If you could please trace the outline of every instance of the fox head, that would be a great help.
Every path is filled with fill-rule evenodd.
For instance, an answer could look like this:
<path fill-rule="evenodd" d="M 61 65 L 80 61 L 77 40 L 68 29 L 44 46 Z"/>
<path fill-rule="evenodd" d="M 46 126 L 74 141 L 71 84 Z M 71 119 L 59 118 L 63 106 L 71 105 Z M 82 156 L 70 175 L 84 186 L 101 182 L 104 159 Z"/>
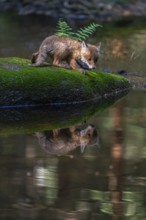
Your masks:
<path fill-rule="evenodd" d="M 100 44 L 97 46 L 89 44 L 89 45 L 87 44 L 83 41 L 81 44 L 81 51 L 80 56 L 77 60 L 77 62 L 83 69 L 87 69 L 91 70 L 96 68 L 96 64 L 98 60 L 99 56 L 100 48 Z"/>

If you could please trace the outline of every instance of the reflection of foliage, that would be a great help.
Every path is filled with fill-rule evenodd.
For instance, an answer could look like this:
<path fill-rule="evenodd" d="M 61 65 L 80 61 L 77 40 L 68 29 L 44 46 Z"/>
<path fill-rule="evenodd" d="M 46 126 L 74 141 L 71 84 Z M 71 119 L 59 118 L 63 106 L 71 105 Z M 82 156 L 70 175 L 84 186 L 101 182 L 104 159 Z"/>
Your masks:
<path fill-rule="evenodd" d="M 75 38 L 77 40 L 81 41 L 86 40 L 89 36 L 95 32 L 98 27 L 102 27 L 101 25 L 94 23 L 92 23 L 86 27 L 82 28 L 80 28 L 77 32 L 73 32 L 71 27 L 67 24 L 68 23 L 60 19 L 57 25 L 57 31 L 56 35 L 61 36 L 65 36 Z"/>
<path fill-rule="evenodd" d="M 98 201 L 100 202 L 101 206 L 101 212 L 106 214 L 111 215 L 113 214 L 113 209 L 114 201 L 112 201 L 112 191 L 106 191 L 94 190 L 86 189 L 81 192 L 81 196 L 82 200 Z M 131 217 L 135 215 L 138 209 L 140 210 L 140 216 L 145 216 L 145 211 L 141 205 L 142 197 L 143 197 L 141 193 L 129 191 L 123 191 L 122 194 L 122 201 L 119 201 L 119 204 L 123 203 L 122 204 L 124 212 L 123 211 L 124 216 L 131 216 Z"/>
<path fill-rule="evenodd" d="M 46 196 L 47 204 L 49 204 L 49 205 L 54 203 L 57 197 L 58 189 L 58 182 L 57 167 L 57 163 L 56 165 L 57 160 L 54 159 L 52 164 L 48 164 L 47 168 L 46 169 L 46 177 L 45 175 L 46 181 L 46 194 L 45 194 Z"/>
<path fill-rule="evenodd" d="M 53 204 L 57 197 L 58 189 L 58 183 L 57 166 L 57 161 L 56 159 L 52 159 L 50 158 L 45 167 L 44 163 L 43 165 L 43 160 L 38 160 L 37 164 L 35 168 L 35 184 L 36 184 L 38 188 L 40 188 L 44 187 L 45 191 L 46 204 L 47 203 L 49 205 Z"/>

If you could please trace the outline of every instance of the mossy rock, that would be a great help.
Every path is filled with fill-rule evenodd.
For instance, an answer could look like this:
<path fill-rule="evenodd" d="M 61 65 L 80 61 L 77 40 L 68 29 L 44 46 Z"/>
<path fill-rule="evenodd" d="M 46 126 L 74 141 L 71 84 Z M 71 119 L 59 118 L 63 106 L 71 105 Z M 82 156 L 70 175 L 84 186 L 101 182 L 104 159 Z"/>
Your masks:
<path fill-rule="evenodd" d="M 88 71 L 84 74 L 82 74 L 78 71 L 61 68 L 47 65 L 42 67 L 33 67 L 29 65 L 30 61 L 26 59 L 12 57 L 10 58 L 0 58 L 0 108 L 11 107 L 32 106 L 47 105 L 72 104 L 83 103 L 91 101 L 96 101 L 102 97 L 107 97 L 116 95 L 119 93 L 129 89 L 130 85 L 128 80 L 121 76 L 112 74 L 108 74 L 103 72 L 92 71 Z"/>

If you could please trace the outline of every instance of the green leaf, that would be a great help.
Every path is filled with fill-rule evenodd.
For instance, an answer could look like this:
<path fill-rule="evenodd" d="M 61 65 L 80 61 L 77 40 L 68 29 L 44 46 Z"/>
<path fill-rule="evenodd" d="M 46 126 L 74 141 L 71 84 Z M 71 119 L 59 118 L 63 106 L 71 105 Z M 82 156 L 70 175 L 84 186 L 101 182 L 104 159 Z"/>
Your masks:
<path fill-rule="evenodd" d="M 82 28 L 78 29 L 80 30 L 76 32 L 78 33 L 75 33 L 76 39 L 81 40 L 79 39 L 81 38 L 85 40 L 87 38 L 92 34 L 95 32 L 98 27 L 101 27 L 101 25 L 95 23 L 91 23 L 89 26 Z M 79 36 L 80 38 L 78 38 Z"/>
<path fill-rule="evenodd" d="M 56 35 L 59 36 L 66 36 L 70 37 L 75 33 L 72 32 L 72 28 L 66 23 L 68 22 L 66 22 L 61 19 L 58 21 L 57 28 L 57 30 Z"/>

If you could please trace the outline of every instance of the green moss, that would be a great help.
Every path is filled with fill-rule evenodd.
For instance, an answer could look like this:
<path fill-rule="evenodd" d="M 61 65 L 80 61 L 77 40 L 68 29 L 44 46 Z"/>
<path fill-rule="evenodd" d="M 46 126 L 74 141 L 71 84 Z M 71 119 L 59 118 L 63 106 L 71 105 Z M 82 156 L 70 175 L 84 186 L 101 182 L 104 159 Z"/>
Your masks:
<path fill-rule="evenodd" d="M 29 60 L 25 59 L 17 58 L 13 57 L 11 58 L 0 58 L 0 106 L 34 105 L 59 104 L 77 103 L 86 102 L 92 100 L 98 99 L 107 94 L 112 94 L 125 89 L 129 89 L 129 83 L 127 79 L 123 77 L 116 75 L 93 71 L 86 71 L 85 75 L 77 71 L 52 66 L 36 67 L 29 66 Z"/>

